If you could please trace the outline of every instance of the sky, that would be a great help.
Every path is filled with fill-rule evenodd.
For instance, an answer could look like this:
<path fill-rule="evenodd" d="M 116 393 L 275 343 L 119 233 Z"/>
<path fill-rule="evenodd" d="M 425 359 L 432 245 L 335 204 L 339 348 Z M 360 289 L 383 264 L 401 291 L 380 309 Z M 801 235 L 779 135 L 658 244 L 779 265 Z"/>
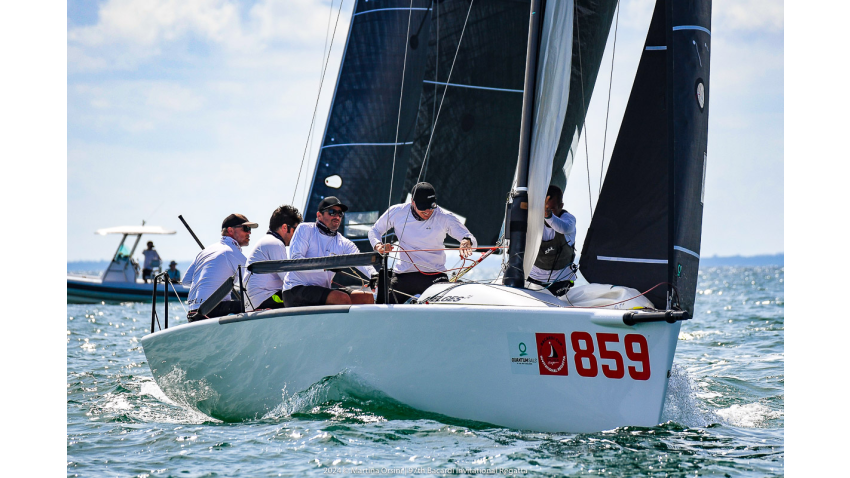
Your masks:
<path fill-rule="evenodd" d="M 166 260 L 191 260 L 198 248 L 176 217 L 181 213 L 205 244 L 217 240 L 222 218 L 238 211 L 265 228 L 272 209 L 290 201 L 301 209 L 329 107 L 354 0 L 344 0 L 336 23 L 339 0 L 262 0 L 248 3 L 229 0 L 69 0 L 67 7 L 67 260 L 109 259 L 120 238 L 93 235 L 95 229 L 145 222 L 177 231 L 175 236 L 150 237 Z M 776 0 L 715 0 L 713 4 L 709 136 L 702 256 L 774 254 L 784 252 L 783 127 L 784 101 L 784 3 Z M 582 243 L 598 193 L 610 78 L 611 90 L 605 165 L 607 165 L 630 91 L 654 4 L 653 0 L 625 0 L 619 16 L 612 76 L 613 26 L 586 122 L 588 156 L 584 155 L 584 137 L 565 192 L 566 207 L 578 220 L 577 244 Z M 337 25 L 320 99 L 316 108 L 327 35 Z M 317 136 L 305 156 L 310 122 L 315 107 Z M 296 195 L 295 186 L 302 157 L 307 158 Z"/>

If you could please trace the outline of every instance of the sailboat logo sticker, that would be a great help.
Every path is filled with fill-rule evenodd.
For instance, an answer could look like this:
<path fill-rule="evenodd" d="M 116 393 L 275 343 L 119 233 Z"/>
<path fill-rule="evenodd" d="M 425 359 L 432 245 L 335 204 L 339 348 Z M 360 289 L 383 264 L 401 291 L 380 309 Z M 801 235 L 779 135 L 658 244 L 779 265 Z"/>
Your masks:
<path fill-rule="evenodd" d="M 564 376 L 568 375 L 565 333 L 558 334 L 536 333 L 536 337 L 539 371 L 540 375 L 560 375 Z"/>

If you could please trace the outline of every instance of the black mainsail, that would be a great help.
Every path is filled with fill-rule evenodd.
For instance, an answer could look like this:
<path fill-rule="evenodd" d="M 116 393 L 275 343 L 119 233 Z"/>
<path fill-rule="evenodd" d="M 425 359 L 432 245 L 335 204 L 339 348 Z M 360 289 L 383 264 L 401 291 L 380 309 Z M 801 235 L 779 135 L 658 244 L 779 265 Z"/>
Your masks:
<path fill-rule="evenodd" d="M 704 180 L 707 147 L 710 22 L 711 1 L 682 4 L 664 0 L 657 0 L 633 87 L 595 212 L 583 247 L 580 264 L 582 274 L 588 281 L 628 286 L 644 292 L 661 283 L 646 296 L 659 308 L 667 308 L 668 296 L 674 287 L 678 293 L 671 304 L 693 313 L 699 258 Z"/>
<path fill-rule="evenodd" d="M 529 10 L 529 0 L 478 0 L 470 5 L 470 0 L 447 0 L 434 3 L 424 85 L 405 185 L 405 192 L 393 199 L 402 201 L 418 180 L 431 182 L 436 189 L 440 205 L 466 218 L 466 225 L 482 245 L 493 245 L 497 241 L 503 220 L 505 197 L 512 183 L 519 144 Z"/>
<path fill-rule="evenodd" d="M 350 239 L 369 250 L 366 237 L 368 229 L 386 208 L 392 182 L 393 197 L 399 196 L 404 185 L 408 157 L 421 94 L 430 25 L 431 0 L 358 0 L 355 6 L 333 100 L 304 213 L 308 222 L 325 196 L 335 196 L 350 207 L 341 231 Z M 394 156 L 396 163 L 394 178 L 392 165 Z"/>

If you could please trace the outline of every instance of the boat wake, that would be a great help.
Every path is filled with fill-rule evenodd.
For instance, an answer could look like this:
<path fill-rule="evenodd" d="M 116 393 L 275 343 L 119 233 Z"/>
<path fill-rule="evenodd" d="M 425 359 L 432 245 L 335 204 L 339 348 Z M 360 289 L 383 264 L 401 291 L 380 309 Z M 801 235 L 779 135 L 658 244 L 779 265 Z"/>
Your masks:
<path fill-rule="evenodd" d="M 270 412 L 261 418 L 265 420 L 297 419 L 328 420 L 345 423 L 375 423 L 393 420 L 431 420 L 453 425 L 476 429 L 493 428 L 493 425 L 474 421 L 457 419 L 412 408 L 399 402 L 377 390 L 352 372 L 345 370 L 335 375 L 326 377 L 303 391 L 292 393 L 284 390 L 282 394 L 282 402 Z"/>
<path fill-rule="evenodd" d="M 671 422 L 690 427 L 706 427 L 712 424 L 722 422 L 721 418 L 714 412 L 706 408 L 698 397 L 696 384 L 684 369 L 674 364 L 671 371 L 662 417 L 662 423 Z"/>

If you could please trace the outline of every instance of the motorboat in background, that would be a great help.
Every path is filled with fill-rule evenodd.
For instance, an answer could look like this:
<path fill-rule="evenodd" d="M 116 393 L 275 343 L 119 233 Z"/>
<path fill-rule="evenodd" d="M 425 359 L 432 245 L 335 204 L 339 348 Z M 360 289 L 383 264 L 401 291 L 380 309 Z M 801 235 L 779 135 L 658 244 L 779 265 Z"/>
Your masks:
<path fill-rule="evenodd" d="M 105 272 L 97 276 L 74 274 L 67 274 L 67 303 L 95 303 L 103 301 L 118 302 L 151 302 L 153 293 L 153 284 L 144 282 L 139 276 L 139 265 L 132 257 L 143 234 L 166 235 L 176 234 L 174 230 L 167 230 L 159 226 L 122 226 L 100 229 L 94 233 L 101 235 L 116 234 L 124 235 Z M 180 284 L 167 284 L 171 298 L 187 299 L 189 288 Z M 128 247 L 127 238 L 134 238 L 132 247 Z M 160 292 L 158 300 L 163 300 L 163 296 Z"/>

